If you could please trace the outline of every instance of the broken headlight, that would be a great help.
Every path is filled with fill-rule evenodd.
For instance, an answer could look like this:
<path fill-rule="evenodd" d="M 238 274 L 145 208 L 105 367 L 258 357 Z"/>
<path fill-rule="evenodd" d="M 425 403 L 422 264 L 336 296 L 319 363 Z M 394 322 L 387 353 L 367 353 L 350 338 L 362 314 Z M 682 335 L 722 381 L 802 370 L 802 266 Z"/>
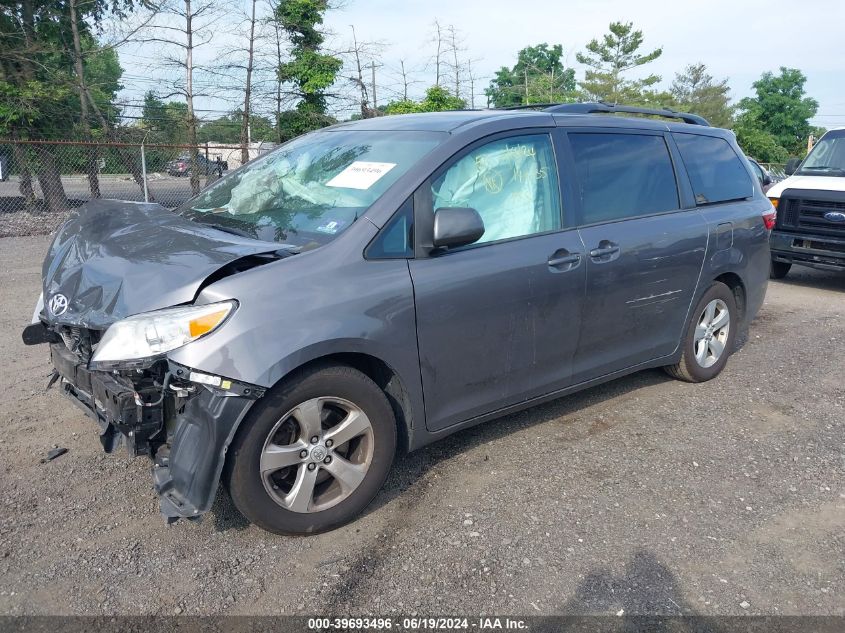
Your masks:
<path fill-rule="evenodd" d="M 108 363 L 149 358 L 158 356 L 198 339 L 221 326 L 237 305 L 233 300 L 204 305 L 171 308 L 135 315 L 114 323 L 105 332 L 97 347 L 92 359 L 92 363 Z"/>

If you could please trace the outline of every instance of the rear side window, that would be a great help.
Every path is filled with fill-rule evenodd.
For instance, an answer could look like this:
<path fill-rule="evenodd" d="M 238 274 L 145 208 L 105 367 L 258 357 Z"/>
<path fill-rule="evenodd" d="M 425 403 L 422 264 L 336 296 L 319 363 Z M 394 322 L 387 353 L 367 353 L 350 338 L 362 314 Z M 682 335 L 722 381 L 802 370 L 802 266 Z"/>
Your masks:
<path fill-rule="evenodd" d="M 582 210 L 582 224 L 612 221 L 649 214 L 679 209 L 679 198 L 674 169 L 664 137 L 657 135 L 602 133 L 570 133 L 569 137 L 577 173 Z"/>
<path fill-rule="evenodd" d="M 750 198 L 753 194 L 753 185 L 745 166 L 728 141 L 722 138 L 682 133 L 674 133 L 674 138 L 689 176 L 697 204 L 702 205 Z"/>

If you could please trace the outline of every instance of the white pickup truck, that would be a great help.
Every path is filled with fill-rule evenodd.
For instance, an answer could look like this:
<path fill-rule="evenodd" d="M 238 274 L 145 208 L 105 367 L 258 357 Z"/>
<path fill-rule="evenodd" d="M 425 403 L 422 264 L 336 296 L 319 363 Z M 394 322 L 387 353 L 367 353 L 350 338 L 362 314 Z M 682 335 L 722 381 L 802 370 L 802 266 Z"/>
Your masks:
<path fill-rule="evenodd" d="M 829 270 L 845 271 L 845 128 L 827 131 L 804 160 L 793 159 L 786 166 L 787 179 L 774 185 L 767 193 L 777 211 L 776 224 L 771 236 L 771 278 L 783 278 L 794 263 Z"/>

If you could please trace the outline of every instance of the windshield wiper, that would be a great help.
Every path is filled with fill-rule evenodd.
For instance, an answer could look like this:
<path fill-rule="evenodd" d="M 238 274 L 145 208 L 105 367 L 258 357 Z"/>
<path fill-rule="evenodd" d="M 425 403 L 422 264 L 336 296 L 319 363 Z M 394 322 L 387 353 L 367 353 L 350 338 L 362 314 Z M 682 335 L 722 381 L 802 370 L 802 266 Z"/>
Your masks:
<path fill-rule="evenodd" d="M 254 235 L 246 231 L 229 226 L 224 225 L 215 223 L 201 222 L 205 225 L 220 231 L 239 236 L 244 237 L 251 239 L 257 239 Z"/>

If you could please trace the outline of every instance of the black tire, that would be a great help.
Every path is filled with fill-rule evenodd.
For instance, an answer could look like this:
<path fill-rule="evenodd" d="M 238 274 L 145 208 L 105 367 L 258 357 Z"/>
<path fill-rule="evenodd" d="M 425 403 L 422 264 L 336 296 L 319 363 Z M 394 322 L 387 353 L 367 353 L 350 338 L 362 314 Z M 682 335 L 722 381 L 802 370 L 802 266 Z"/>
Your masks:
<path fill-rule="evenodd" d="M 245 419 L 228 450 L 224 478 L 234 504 L 249 521 L 266 530 L 278 534 L 297 535 L 314 534 L 331 530 L 346 524 L 358 516 L 379 492 L 390 470 L 396 449 L 396 425 L 392 408 L 382 390 L 362 372 L 348 366 L 324 365 L 311 368 L 288 379 L 270 390 Z M 370 465 L 362 481 L 347 497 L 325 510 L 313 512 L 294 512 L 277 503 L 265 489 L 259 466 L 265 442 L 278 421 L 296 406 L 312 399 L 328 396 L 341 398 L 354 404 L 366 414 L 372 427 L 373 449 Z"/>
<path fill-rule="evenodd" d="M 694 383 L 707 381 L 717 376 L 724 368 L 733 349 L 735 338 L 739 324 L 736 300 L 732 290 L 726 285 L 720 282 L 713 282 L 696 305 L 692 313 L 681 343 L 682 351 L 681 359 L 677 364 L 664 367 L 665 371 L 671 376 L 677 379 Z M 724 351 L 715 363 L 709 367 L 702 366 L 695 358 L 695 331 L 701 317 L 707 305 L 716 299 L 724 302 L 729 312 L 729 325 L 727 338 L 724 344 Z"/>
<path fill-rule="evenodd" d="M 776 261 L 772 260 L 770 268 L 770 279 L 781 279 L 785 277 L 790 270 L 792 266 L 792 262 L 784 262 Z"/>

